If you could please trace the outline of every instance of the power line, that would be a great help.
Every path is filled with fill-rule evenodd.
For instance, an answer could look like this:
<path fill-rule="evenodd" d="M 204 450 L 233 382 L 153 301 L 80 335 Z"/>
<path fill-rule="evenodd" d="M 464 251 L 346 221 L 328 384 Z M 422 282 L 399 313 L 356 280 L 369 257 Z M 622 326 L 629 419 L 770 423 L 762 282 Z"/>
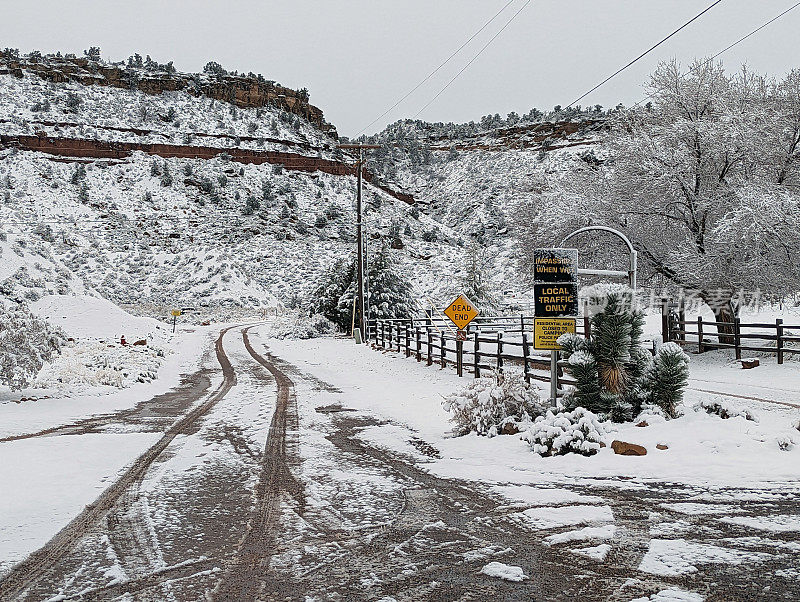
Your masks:
<path fill-rule="evenodd" d="M 370 127 L 384 117 L 406 99 L 440 70 L 490 24 L 515 1 L 509 0 L 502 8 L 455 51 L 443 62 L 408 92 L 397 101 L 382 114 L 376 118 L 355 135 L 357 137 L 364 133 Z"/>
<path fill-rule="evenodd" d="M 800 6 L 800 2 L 798 2 L 755 29 L 745 35 L 710 57 L 701 64 L 690 68 L 690 69 L 683 74 L 684 76 L 690 74 L 693 70 L 706 65 L 721 55 L 752 36 L 799 6 Z M 631 108 L 633 108 L 652 98 L 652 95 L 649 95 L 644 98 L 636 102 Z"/>
<path fill-rule="evenodd" d="M 628 68 L 655 49 L 664 43 L 714 7 L 724 0 L 717 0 L 702 11 L 651 47 L 599 83 L 570 103 L 564 108 L 569 108 L 612 79 L 620 73 Z"/>
<path fill-rule="evenodd" d="M 798 2 L 792 6 L 754 30 L 736 41 L 724 49 L 712 56 L 709 61 L 714 59 L 721 55 L 740 43 L 766 27 L 783 16 L 799 6 L 800 6 L 800 2 Z"/>
<path fill-rule="evenodd" d="M 442 94 L 488 47 L 510 24 L 526 7 L 532 0 L 527 0 L 522 6 L 505 24 L 478 52 L 435 96 L 414 115 L 414 120 Z M 723 0 L 717 0 L 718 2 Z"/>

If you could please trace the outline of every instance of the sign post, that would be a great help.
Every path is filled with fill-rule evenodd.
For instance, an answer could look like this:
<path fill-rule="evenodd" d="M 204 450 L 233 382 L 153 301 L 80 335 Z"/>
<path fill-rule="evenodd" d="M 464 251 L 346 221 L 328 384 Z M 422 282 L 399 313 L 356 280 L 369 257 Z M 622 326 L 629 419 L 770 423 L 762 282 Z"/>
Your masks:
<path fill-rule="evenodd" d="M 173 334 L 175 333 L 176 327 L 176 323 L 177 317 L 181 315 L 182 313 L 180 309 L 174 309 L 170 312 L 173 318 Z"/>
<path fill-rule="evenodd" d="M 558 391 L 558 355 L 559 347 L 557 340 L 563 333 L 575 332 L 576 318 L 578 312 L 577 269 L 577 249 L 549 248 L 536 248 L 534 252 L 534 349 L 551 351 L 551 363 L 550 396 L 555 407 Z"/>

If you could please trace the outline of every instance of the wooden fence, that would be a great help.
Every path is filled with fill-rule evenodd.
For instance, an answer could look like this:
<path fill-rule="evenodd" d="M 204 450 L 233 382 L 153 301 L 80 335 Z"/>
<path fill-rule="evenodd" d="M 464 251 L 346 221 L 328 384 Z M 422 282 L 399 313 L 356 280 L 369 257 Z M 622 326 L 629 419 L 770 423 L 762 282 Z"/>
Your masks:
<path fill-rule="evenodd" d="M 533 316 L 511 316 L 478 317 L 466 328 L 466 341 L 457 340 L 455 330 L 446 318 L 400 319 L 371 320 L 368 325 L 369 338 L 376 348 L 398 352 L 431 366 L 454 367 L 458 375 L 471 374 L 476 377 L 491 371 L 502 374 L 507 366 L 521 368 L 526 382 L 537 381 L 550 382 L 550 352 L 533 349 Z M 800 346 L 791 348 L 788 344 L 800 342 L 800 325 L 785 325 L 782 319 L 776 319 L 775 323 L 744 323 L 738 318 L 732 322 L 704 321 L 701 316 L 694 320 L 681 319 L 665 301 L 662 305 L 662 340 L 676 342 L 683 346 L 697 342 L 699 354 L 714 349 L 733 349 L 736 359 L 741 359 L 743 351 L 776 354 L 778 364 L 782 364 L 786 353 L 800 353 Z M 573 384 L 574 380 L 562 372 L 567 362 L 558 360 L 558 390 L 560 396 L 563 385 Z M 585 335 L 591 334 L 589 317 L 577 318 L 576 333 Z M 647 344 L 651 352 L 655 352 L 655 341 Z M 750 342 L 765 341 L 768 345 L 760 346 Z"/>
<path fill-rule="evenodd" d="M 532 349 L 533 316 L 519 316 L 514 317 L 481 317 L 468 326 L 466 341 L 457 340 L 455 330 L 442 319 L 394 319 L 378 320 L 370 324 L 371 340 L 377 348 L 402 353 L 428 365 L 436 364 L 442 367 L 454 367 L 459 377 L 467 373 L 479 377 L 484 373 L 492 371 L 502 374 L 507 366 L 515 366 L 522 369 L 526 382 L 536 381 L 550 382 L 550 352 Z M 559 361 L 559 386 L 574 383 L 572 379 L 563 375 L 564 361 Z M 576 330 L 579 334 L 585 334 L 589 319 L 577 319 Z"/>
<path fill-rule="evenodd" d="M 783 364 L 785 354 L 800 353 L 800 349 L 786 345 L 800 341 L 800 325 L 786 325 L 780 317 L 773 323 L 744 323 L 738 318 L 731 322 L 705 321 L 699 316 L 696 320 L 688 320 L 672 319 L 667 339 L 683 344 L 696 342 L 699 354 L 714 349 L 733 349 L 737 360 L 742 358 L 742 351 L 776 354 L 778 364 Z M 765 341 L 766 345 L 754 345 L 755 341 Z"/>

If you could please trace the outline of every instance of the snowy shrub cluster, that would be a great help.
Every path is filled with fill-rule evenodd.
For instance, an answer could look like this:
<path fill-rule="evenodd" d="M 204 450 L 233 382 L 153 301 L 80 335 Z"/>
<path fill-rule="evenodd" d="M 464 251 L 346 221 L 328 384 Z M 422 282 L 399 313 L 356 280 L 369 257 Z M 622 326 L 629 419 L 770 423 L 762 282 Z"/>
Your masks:
<path fill-rule="evenodd" d="M 45 321 L 35 316 L 23 306 L 4 303 L 0 300 L 0 384 L 9 386 L 13 389 L 20 389 L 28 385 L 41 369 L 43 365 L 56 355 L 67 338 L 60 329 L 54 328 Z"/>
<path fill-rule="evenodd" d="M 164 353 L 161 349 L 151 346 L 124 346 L 111 345 L 98 341 L 83 341 L 63 347 L 59 357 L 44 366 L 33 385 L 39 388 L 69 388 L 73 391 L 84 387 L 105 386 L 124 388 L 137 382 L 144 383 L 155 380 L 163 359 Z"/>
<path fill-rule="evenodd" d="M 668 417 L 675 417 L 688 380 L 688 357 L 676 343 L 664 344 L 653 359 L 643 347 L 641 340 L 644 323 L 644 314 L 635 307 L 634 291 L 623 285 L 598 285 L 584 289 L 582 293 L 592 309 L 590 338 L 574 334 L 563 334 L 558 341 L 569 364 L 569 370 L 576 382 L 575 389 L 565 396 L 565 408 L 570 409 L 582 407 L 617 422 L 630 421 L 641 409 L 643 404 L 649 403 L 660 407 Z"/>
<path fill-rule="evenodd" d="M 717 415 L 724 419 L 742 417 L 750 421 L 759 422 L 758 416 L 750 409 L 739 405 L 733 402 L 720 398 L 713 398 L 711 399 L 705 399 L 699 402 L 695 407 L 696 410 L 703 410 L 710 414 Z"/>
<path fill-rule="evenodd" d="M 599 451 L 605 429 L 596 415 L 584 408 L 578 408 L 572 411 L 554 414 L 549 410 L 545 416 L 538 417 L 532 427 L 527 431 L 523 437 L 531 446 L 534 452 L 544 456 L 564 455 L 568 453 L 576 453 L 588 456 L 593 455 Z"/>
<path fill-rule="evenodd" d="M 795 441 L 792 436 L 786 435 L 779 435 L 776 439 L 777 447 L 782 451 L 791 451 L 795 446 Z"/>
<path fill-rule="evenodd" d="M 508 423 L 525 423 L 544 413 L 545 409 L 535 388 L 526 383 L 522 374 L 509 372 L 500 375 L 474 379 L 462 391 L 447 396 L 442 403 L 444 408 L 452 414 L 451 420 L 455 424 L 454 431 L 457 435 L 464 435 L 474 431 L 480 435 L 494 436 L 501 432 L 504 425 Z"/>
<path fill-rule="evenodd" d="M 315 314 L 309 317 L 304 315 L 296 315 L 288 317 L 278 321 L 275 325 L 274 336 L 280 339 L 309 339 L 334 334 L 336 331 L 336 326 L 329 320 L 320 314 Z"/>

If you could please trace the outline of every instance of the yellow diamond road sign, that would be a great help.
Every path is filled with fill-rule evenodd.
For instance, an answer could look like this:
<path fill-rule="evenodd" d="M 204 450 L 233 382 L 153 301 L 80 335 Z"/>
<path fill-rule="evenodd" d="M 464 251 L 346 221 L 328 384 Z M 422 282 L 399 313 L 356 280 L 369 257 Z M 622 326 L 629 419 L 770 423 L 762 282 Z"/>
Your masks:
<path fill-rule="evenodd" d="M 452 301 L 444 311 L 445 315 L 455 324 L 458 329 L 464 329 L 479 313 L 478 309 L 461 293 L 457 298 Z"/>

